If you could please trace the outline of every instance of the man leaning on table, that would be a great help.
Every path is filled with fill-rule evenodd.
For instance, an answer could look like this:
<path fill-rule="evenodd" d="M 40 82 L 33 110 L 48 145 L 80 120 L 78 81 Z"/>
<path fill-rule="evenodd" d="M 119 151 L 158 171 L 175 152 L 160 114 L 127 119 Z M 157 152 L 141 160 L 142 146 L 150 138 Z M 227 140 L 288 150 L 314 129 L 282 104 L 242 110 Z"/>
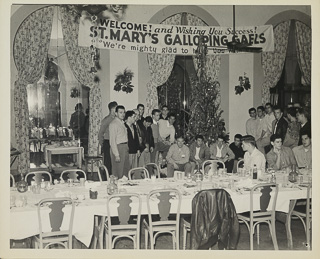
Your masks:
<path fill-rule="evenodd" d="M 128 168 L 129 155 L 128 140 L 127 129 L 124 124 L 125 110 L 124 106 L 118 105 L 115 110 L 116 116 L 109 126 L 110 142 L 111 147 L 111 151 L 112 173 L 115 177 L 116 175 L 119 179 L 123 177 L 123 175 L 128 176 L 128 171 L 124 169 Z"/>
<path fill-rule="evenodd" d="M 245 170 L 250 170 L 254 168 L 254 165 L 256 165 L 257 169 L 263 171 L 261 172 L 265 172 L 265 168 L 266 162 L 265 156 L 256 148 L 255 138 L 251 135 L 247 135 L 242 137 L 242 147 L 245 152 L 244 159 L 244 166 Z"/>
<path fill-rule="evenodd" d="M 167 154 L 166 159 L 168 163 L 167 168 L 167 177 L 173 177 L 174 175 L 174 170 L 184 171 L 186 173 L 191 172 L 191 165 L 189 162 L 190 154 L 189 149 L 184 143 L 184 139 L 182 136 L 177 138 L 177 142 L 175 144 L 171 145 Z"/>
<path fill-rule="evenodd" d="M 296 166 L 296 161 L 294 157 L 293 151 L 289 148 L 282 145 L 282 136 L 277 134 L 274 134 L 270 136 L 270 141 L 273 148 L 269 152 L 266 157 L 267 158 L 268 168 L 272 168 L 276 170 L 284 170 L 288 168 L 294 170 L 295 170 Z"/>

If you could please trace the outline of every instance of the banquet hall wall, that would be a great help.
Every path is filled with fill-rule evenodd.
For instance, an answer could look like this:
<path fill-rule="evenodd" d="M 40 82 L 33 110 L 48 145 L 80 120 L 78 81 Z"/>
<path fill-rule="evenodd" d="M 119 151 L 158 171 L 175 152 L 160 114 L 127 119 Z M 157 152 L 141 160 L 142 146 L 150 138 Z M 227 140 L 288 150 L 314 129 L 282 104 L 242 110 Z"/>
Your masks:
<path fill-rule="evenodd" d="M 248 108 L 261 105 L 261 88 L 263 81 L 263 73 L 261 63 L 261 54 L 235 54 L 221 56 L 221 66 L 218 80 L 221 85 L 221 106 L 224 111 L 222 115 L 226 122 L 226 126 L 232 136 L 236 133 L 235 130 L 245 133 L 244 123 L 248 117 Z M 129 109 L 134 108 L 138 102 L 146 104 L 147 92 L 146 86 L 150 79 L 150 74 L 147 59 L 147 54 L 130 52 L 122 52 L 103 49 L 101 52 L 100 64 L 102 69 L 97 73 L 101 80 L 100 84 L 102 97 L 102 117 L 106 116 L 108 112 L 107 104 L 113 99 L 124 105 Z M 129 5 L 124 20 L 129 21 L 145 23 L 159 23 L 168 17 L 176 13 L 183 12 L 188 12 L 201 18 L 209 25 L 224 26 L 232 26 L 232 6 L 165 6 L 155 5 L 151 6 Z M 237 24 L 242 26 L 272 24 L 275 25 L 280 22 L 291 19 L 296 19 L 310 25 L 311 10 L 310 6 L 237 6 L 236 11 L 236 20 Z M 20 25 L 29 14 L 46 5 L 24 5 L 19 7 L 16 6 L 11 9 L 11 46 L 13 46 L 14 37 Z M 133 93 L 127 94 L 122 92 L 118 93 L 113 90 L 115 75 L 126 67 L 133 70 L 134 74 L 133 83 L 135 87 Z M 234 94 L 234 86 L 238 83 L 238 79 L 245 71 L 249 77 L 253 89 L 243 92 L 240 96 Z M 11 47 L 11 113 L 13 119 L 13 91 L 14 83 L 17 77 L 17 71 L 13 59 Z M 74 105 L 65 106 L 69 113 L 72 112 Z M 12 118 L 11 123 L 11 132 L 14 133 L 14 121 Z M 241 105 L 241 109 L 234 107 L 236 103 L 246 105 Z M 11 142 L 15 143 L 14 134 L 11 134 Z M 67 103 L 71 100 L 67 98 L 63 101 Z M 67 64 L 58 64 L 65 67 Z M 233 120 L 237 117 L 237 123 Z M 243 125 L 238 124 L 242 121 Z"/>

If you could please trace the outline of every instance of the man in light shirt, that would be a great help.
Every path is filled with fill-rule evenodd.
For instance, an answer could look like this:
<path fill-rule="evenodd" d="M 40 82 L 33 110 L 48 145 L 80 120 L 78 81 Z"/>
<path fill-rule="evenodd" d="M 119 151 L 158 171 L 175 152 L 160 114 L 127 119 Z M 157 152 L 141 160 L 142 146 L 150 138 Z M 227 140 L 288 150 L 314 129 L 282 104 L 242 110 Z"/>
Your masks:
<path fill-rule="evenodd" d="M 256 165 L 257 169 L 263 171 L 261 172 L 265 172 L 266 161 L 265 156 L 254 146 L 256 145 L 254 137 L 250 135 L 247 135 L 242 137 L 242 145 L 244 152 L 245 150 L 244 161 L 244 169 L 249 170 L 253 169 L 254 165 Z"/>
<path fill-rule="evenodd" d="M 301 168 L 311 169 L 312 167 L 312 151 L 311 136 L 311 132 L 306 132 L 301 136 L 302 140 L 302 145 L 298 146 L 293 148 L 293 152 L 298 166 L 301 170 Z"/>
<path fill-rule="evenodd" d="M 247 121 L 246 124 L 246 131 L 247 135 L 251 135 L 256 139 L 261 136 L 258 136 L 259 122 L 256 117 L 256 109 L 252 107 L 252 108 L 249 109 L 249 113 L 250 117 Z"/>
<path fill-rule="evenodd" d="M 101 145 L 104 158 L 104 163 L 110 175 L 112 173 L 111 157 L 110 152 L 110 145 L 109 126 L 111 122 L 115 117 L 115 110 L 117 106 L 117 102 L 113 101 L 108 104 L 109 111 L 109 115 L 104 118 L 101 122 L 101 124 L 100 129 L 98 134 L 99 144 Z"/>
<path fill-rule="evenodd" d="M 110 123 L 109 128 L 110 140 L 111 150 L 112 174 L 120 179 L 124 176 L 128 176 L 128 171 L 124 169 L 128 168 L 129 155 L 128 140 L 127 129 L 124 124 L 125 110 L 124 106 L 117 106 L 115 111 L 116 115 L 115 119 Z"/>
<path fill-rule="evenodd" d="M 265 109 L 263 106 L 259 106 L 258 108 L 257 106 L 257 111 L 259 124 L 258 131 L 258 136 L 256 140 L 256 143 L 258 150 L 264 154 L 265 154 L 265 147 L 269 146 L 270 144 L 270 137 L 271 133 L 268 128 L 268 123 L 267 118 L 265 115 Z"/>
<path fill-rule="evenodd" d="M 210 159 L 210 152 L 209 147 L 206 146 L 204 142 L 204 139 L 202 135 L 197 135 L 194 142 L 190 145 L 190 162 L 192 167 L 191 170 L 192 175 L 193 173 L 195 168 L 197 164 L 198 164 L 201 169 L 201 167 L 203 162 Z"/>
<path fill-rule="evenodd" d="M 153 138 L 154 140 L 154 148 L 152 152 L 151 150 L 150 157 L 150 161 L 153 163 L 155 163 L 155 159 L 156 153 L 158 150 L 159 132 L 159 127 L 158 123 L 160 118 L 160 113 L 162 112 L 158 109 L 154 109 L 153 111 L 152 109 L 152 116 L 153 122 L 151 126 Z"/>
<path fill-rule="evenodd" d="M 267 127 L 270 133 L 272 132 L 272 123 L 275 119 L 275 118 L 272 105 L 270 104 L 272 103 L 267 103 L 265 106 L 265 112 L 266 110 L 265 117 L 267 123 Z"/>
<path fill-rule="evenodd" d="M 173 177 L 174 175 L 174 170 L 184 171 L 186 173 L 190 173 L 191 171 L 191 165 L 189 162 L 190 155 L 189 148 L 185 145 L 184 144 L 184 138 L 182 137 L 178 137 L 177 139 L 177 143 L 172 145 L 169 150 L 166 158 L 168 163 L 167 168 L 167 177 Z"/>
<path fill-rule="evenodd" d="M 158 151 L 163 152 L 162 156 L 164 157 L 162 158 L 166 158 L 166 156 L 171 144 L 173 144 L 175 139 L 175 129 L 173 125 L 175 121 L 175 114 L 171 113 L 168 116 L 168 120 L 162 120 L 164 119 L 159 120 L 158 124 L 159 126 L 159 132 L 158 147 Z"/>

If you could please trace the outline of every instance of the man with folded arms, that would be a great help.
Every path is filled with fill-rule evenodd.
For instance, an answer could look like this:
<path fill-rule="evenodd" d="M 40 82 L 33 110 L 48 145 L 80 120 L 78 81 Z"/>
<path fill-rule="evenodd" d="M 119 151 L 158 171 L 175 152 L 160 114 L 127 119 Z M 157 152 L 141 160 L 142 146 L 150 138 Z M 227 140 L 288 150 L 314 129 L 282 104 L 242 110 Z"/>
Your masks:
<path fill-rule="evenodd" d="M 300 169 L 302 168 L 311 169 L 312 167 L 312 153 L 311 136 L 311 132 L 306 132 L 301 136 L 302 140 L 302 145 L 298 146 L 293 148 L 293 151 L 297 164 Z"/>
<path fill-rule="evenodd" d="M 191 171 L 192 175 L 197 164 L 199 164 L 199 167 L 201 167 L 203 162 L 210 159 L 210 151 L 208 147 L 204 144 L 204 139 L 202 135 L 197 135 L 194 142 L 191 145 L 189 151 L 190 149 L 190 157 Z"/>
<path fill-rule="evenodd" d="M 109 126 L 110 142 L 111 150 L 112 174 L 122 179 L 123 175 L 128 176 L 128 171 L 124 169 L 128 168 L 129 153 L 127 128 L 124 124 L 125 110 L 124 106 L 118 105 L 115 110 L 116 116 Z"/>
<path fill-rule="evenodd" d="M 282 145 L 282 140 L 281 135 L 273 134 L 270 138 L 270 142 L 273 147 L 270 152 L 266 155 L 268 166 L 268 168 L 271 168 L 277 170 L 284 170 L 288 168 L 292 170 L 295 170 L 296 166 L 296 161 L 294 157 L 294 155 L 291 149 Z"/>
<path fill-rule="evenodd" d="M 244 166 L 245 170 L 250 170 L 254 168 L 254 165 L 256 165 L 257 169 L 263 171 L 261 172 L 265 172 L 265 168 L 266 162 L 265 156 L 256 148 L 256 145 L 254 137 L 250 135 L 247 135 L 242 137 L 242 145 L 244 152 L 245 150 L 244 161 Z"/>
<path fill-rule="evenodd" d="M 184 144 L 184 139 L 182 136 L 177 138 L 177 143 L 173 144 L 170 148 L 169 150 L 166 158 L 168 163 L 167 168 L 167 177 L 173 177 L 174 175 L 174 170 L 183 171 L 187 173 L 191 172 L 191 165 L 189 162 L 190 155 L 189 148 L 185 145 Z"/>

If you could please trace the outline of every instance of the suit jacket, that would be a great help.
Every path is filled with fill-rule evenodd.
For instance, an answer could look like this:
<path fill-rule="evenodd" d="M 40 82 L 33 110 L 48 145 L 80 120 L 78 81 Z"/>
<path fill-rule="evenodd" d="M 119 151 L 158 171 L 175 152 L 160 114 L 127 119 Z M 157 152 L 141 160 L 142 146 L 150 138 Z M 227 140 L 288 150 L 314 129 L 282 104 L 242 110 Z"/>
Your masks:
<path fill-rule="evenodd" d="M 288 122 L 285 120 L 283 116 L 279 119 L 278 124 L 276 119 L 272 123 L 272 133 L 275 134 L 280 135 L 283 143 L 286 135 L 288 126 Z M 277 124 L 277 126 L 278 127 L 276 127 L 276 122 Z M 275 131 L 275 126 L 276 128 L 276 130 Z"/>
<path fill-rule="evenodd" d="M 125 123 L 126 129 L 127 127 L 128 140 L 129 154 L 136 154 L 139 149 L 139 137 L 137 131 L 137 129 L 135 125 L 133 125 L 134 132 L 134 136 L 133 138 L 132 132 L 129 126 Z"/>
<path fill-rule="evenodd" d="M 200 147 L 199 156 L 200 160 L 203 162 L 210 159 L 210 151 L 208 147 L 204 144 L 203 143 Z M 196 154 L 196 146 L 197 148 L 196 142 L 193 142 L 190 146 L 189 148 L 190 152 L 190 161 L 195 162 L 196 162 L 195 156 Z"/>
<path fill-rule="evenodd" d="M 236 249 L 239 239 L 240 229 L 237 214 L 232 200 L 228 192 L 222 189 L 213 189 L 201 191 L 193 198 L 192 203 L 191 230 L 191 249 L 208 249 L 218 242 L 219 249 Z"/>
<path fill-rule="evenodd" d="M 227 144 L 223 144 L 221 152 L 222 157 L 220 158 L 224 159 L 228 154 L 230 160 L 235 158 L 235 154 L 233 152 L 229 147 Z M 217 155 L 217 148 L 218 144 L 217 143 L 213 143 L 210 147 L 210 157 L 216 157 Z"/>
<path fill-rule="evenodd" d="M 307 121 L 303 127 L 301 127 L 299 134 L 299 140 L 298 145 L 302 145 L 302 140 L 301 138 L 303 134 L 307 133 L 311 134 L 311 122 L 309 121 Z"/>
<path fill-rule="evenodd" d="M 140 148 L 139 148 L 142 153 L 148 144 L 150 149 L 150 147 L 154 147 L 154 142 L 153 135 L 151 127 L 147 127 L 147 129 L 143 124 L 141 128 L 140 126 L 140 134 L 141 140 L 142 140 L 140 144 Z"/>

